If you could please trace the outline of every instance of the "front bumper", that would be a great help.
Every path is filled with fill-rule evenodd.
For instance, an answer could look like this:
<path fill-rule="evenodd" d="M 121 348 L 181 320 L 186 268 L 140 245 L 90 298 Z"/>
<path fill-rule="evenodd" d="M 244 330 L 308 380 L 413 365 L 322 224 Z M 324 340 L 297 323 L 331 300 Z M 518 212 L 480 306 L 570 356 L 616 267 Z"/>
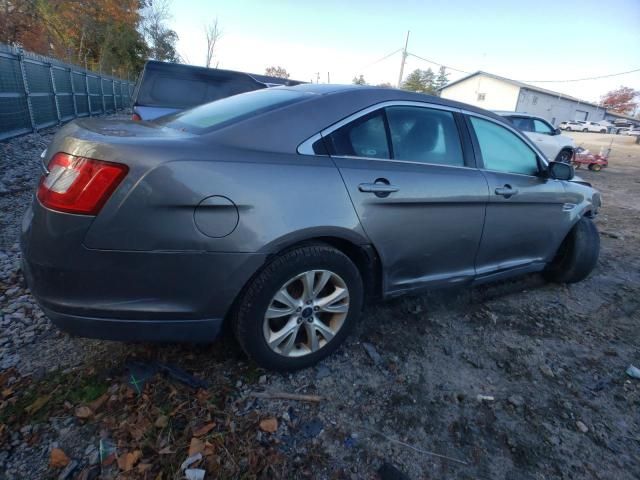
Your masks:
<path fill-rule="evenodd" d="M 35 202 L 28 210 L 23 221 L 21 240 L 24 277 L 33 295 L 49 318 L 61 329 L 85 337 L 130 341 L 211 341 L 217 336 L 226 315 L 241 289 L 267 258 L 261 254 L 239 253 L 93 250 L 86 248 L 81 242 L 93 218 L 52 212 Z"/>

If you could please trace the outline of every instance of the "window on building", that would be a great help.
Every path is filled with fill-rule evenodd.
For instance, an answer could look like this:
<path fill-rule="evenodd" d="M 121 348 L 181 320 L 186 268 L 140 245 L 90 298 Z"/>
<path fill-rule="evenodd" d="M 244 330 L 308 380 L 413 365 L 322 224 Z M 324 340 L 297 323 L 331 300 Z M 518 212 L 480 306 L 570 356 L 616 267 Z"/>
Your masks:
<path fill-rule="evenodd" d="M 486 93 L 478 93 L 477 96 L 477 100 L 480 101 L 484 101 L 486 97 Z"/>

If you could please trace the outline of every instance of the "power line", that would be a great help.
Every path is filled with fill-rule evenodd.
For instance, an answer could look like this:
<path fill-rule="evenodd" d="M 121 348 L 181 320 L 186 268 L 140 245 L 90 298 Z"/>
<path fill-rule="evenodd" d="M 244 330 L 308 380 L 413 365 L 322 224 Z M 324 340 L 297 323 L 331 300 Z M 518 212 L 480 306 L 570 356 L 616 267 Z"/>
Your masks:
<path fill-rule="evenodd" d="M 383 61 L 399 52 L 403 50 L 402 48 L 399 48 L 375 61 L 360 67 L 358 71 L 361 71 L 367 68 Z"/>
<path fill-rule="evenodd" d="M 580 81 L 593 80 L 612 77 L 619 76 L 631 73 L 640 72 L 640 68 L 632 70 L 618 73 L 597 76 L 581 78 L 577 79 L 555 80 L 518 80 L 522 82 L 541 83 L 555 83 L 576 82 Z"/>
<path fill-rule="evenodd" d="M 412 56 L 424 61 L 435 65 L 444 67 L 447 69 L 461 73 L 469 74 L 471 72 L 460 69 L 455 68 L 441 63 L 430 60 L 412 53 L 408 53 L 408 55 Z"/>

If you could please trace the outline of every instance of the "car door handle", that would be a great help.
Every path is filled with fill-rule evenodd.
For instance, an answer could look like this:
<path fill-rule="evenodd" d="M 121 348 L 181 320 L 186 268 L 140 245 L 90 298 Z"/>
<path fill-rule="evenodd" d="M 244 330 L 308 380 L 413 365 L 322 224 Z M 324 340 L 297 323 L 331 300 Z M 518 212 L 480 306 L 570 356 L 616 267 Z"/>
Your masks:
<path fill-rule="evenodd" d="M 366 193 L 385 194 L 393 193 L 399 191 L 399 188 L 393 185 L 384 183 L 363 183 L 359 185 L 359 190 Z"/>
<path fill-rule="evenodd" d="M 518 189 L 513 188 L 509 185 L 505 185 L 504 187 L 497 187 L 495 190 L 495 194 L 498 195 L 505 196 L 503 197 L 508 198 L 518 193 Z"/>

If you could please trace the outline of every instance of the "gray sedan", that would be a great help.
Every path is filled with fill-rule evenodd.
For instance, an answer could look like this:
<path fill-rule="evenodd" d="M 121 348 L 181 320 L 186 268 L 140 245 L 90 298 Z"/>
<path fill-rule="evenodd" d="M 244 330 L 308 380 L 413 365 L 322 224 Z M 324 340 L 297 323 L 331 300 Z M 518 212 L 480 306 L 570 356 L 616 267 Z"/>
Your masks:
<path fill-rule="evenodd" d="M 551 281 L 576 282 L 586 277 L 597 263 L 600 242 L 592 220 L 600 205 L 600 195 L 586 183 L 575 179 L 570 165 L 548 161 L 530 140 L 497 115 L 464 104 L 398 90 L 357 86 L 306 85 L 267 89 L 227 98 L 151 122 L 80 119 L 62 128 L 43 155 L 44 172 L 35 197 L 24 218 L 21 241 L 25 276 L 32 292 L 50 319 L 63 330 L 82 336 L 131 341 L 213 341 L 225 322 L 230 323 L 243 349 L 263 367 L 282 370 L 308 367 L 336 349 L 345 338 L 369 297 L 388 298 L 437 286 L 473 284 L 541 270 Z"/>

